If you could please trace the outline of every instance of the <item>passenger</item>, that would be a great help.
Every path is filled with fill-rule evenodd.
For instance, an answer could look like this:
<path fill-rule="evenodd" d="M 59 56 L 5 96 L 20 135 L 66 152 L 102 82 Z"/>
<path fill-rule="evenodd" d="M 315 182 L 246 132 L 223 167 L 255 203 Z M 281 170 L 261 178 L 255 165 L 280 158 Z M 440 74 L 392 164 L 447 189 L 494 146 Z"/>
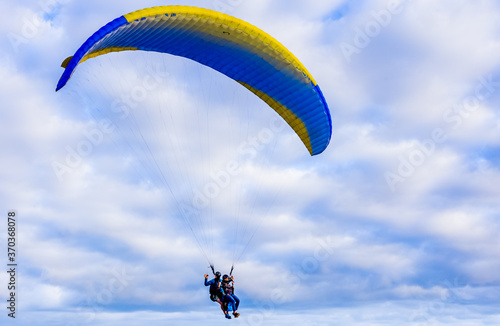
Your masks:
<path fill-rule="evenodd" d="M 234 317 L 236 318 L 240 315 L 237 311 L 240 301 L 238 297 L 234 294 L 234 282 L 233 277 L 229 278 L 229 276 L 228 275 L 224 275 L 222 279 L 222 287 L 225 294 L 225 296 L 223 302 L 227 302 L 227 304 L 231 307 L 232 307 Z"/>

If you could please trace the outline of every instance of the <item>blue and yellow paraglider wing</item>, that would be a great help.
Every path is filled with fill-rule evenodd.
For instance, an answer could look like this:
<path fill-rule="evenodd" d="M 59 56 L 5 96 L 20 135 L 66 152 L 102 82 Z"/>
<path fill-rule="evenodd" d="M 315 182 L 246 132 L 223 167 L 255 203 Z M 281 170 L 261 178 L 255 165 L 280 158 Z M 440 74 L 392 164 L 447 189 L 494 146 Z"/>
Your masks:
<path fill-rule="evenodd" d="M 266 33 L 252 25 L 231 16 L 207 9 L 185 6 L 163 6 L 139 10 L 120 17 L 112 21 L 93 34 L 78 50 L 74 55 L 63 62 L 64 72 L 58 83 L 56 91 L 60 89 L 67 83 L 78 64 L 88 59 L 111 52 L 130 50 L 155 51 L 185 57 L 210 67 L 237 81 L 258 96 L 277 112 L 294 130 L 312 155 L 320 154 L 328 145 L 331 137 L 331 118 L 326 101 L 317 83 L 299 60 L 281 44 Z"/>

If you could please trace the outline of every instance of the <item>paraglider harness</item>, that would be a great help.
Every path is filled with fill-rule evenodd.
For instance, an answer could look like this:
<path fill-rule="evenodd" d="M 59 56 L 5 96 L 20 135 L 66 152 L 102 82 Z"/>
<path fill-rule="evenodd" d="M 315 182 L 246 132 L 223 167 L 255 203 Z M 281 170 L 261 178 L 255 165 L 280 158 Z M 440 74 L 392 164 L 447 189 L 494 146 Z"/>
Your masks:
<path fill-rule="evenodd" d="M 218 298 L 219 299 L 222 300 L 222 294 L 220 290 L 221 289 L 217 289 L 217 284 L 212 284 L 214 285 L 210 285 L 209 294 L 210 292 L 210 297 L 211 301 L 216 302 Z"/>

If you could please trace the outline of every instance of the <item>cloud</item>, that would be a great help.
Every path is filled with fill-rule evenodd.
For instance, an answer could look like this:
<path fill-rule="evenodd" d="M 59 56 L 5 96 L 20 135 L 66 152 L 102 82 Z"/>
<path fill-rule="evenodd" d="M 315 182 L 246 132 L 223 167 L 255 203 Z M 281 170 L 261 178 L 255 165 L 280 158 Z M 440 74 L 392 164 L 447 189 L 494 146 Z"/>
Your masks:
<path fill-rule="evenodd" d="M 100 26 L 126 12 L 138 9 L 133 1 L 104 3 L 65 1 L 18 5 L 2 3 L 2 11 L 11 13 L 0 24 L 3 32 L 0 71 L 3 81 L 0 138 L 3 165 L 0 174 L 1 207 L 18 210 L 21 277 L 20 314 L 26 324 L 83 323 L 136 325 L 146 323 L 217 324 L 223 315 L 209 299 L 201 277 L 210 271 L 205 255 L 210 256 L 225 274 L 234 262 L 236 287 L 242 302 L 242 322 L 253 324 L 304 324 L 399 325 L 412 322 L 469 325 L 497 324 L 498 280 L 498 142 L 498 5 L 492 1 L 461 2 L 402 1 L 401 11 L 390 16 L 389 24 L 380 23 L 381 11 L 388 10 L 389 2 L 318 1 L 314 6 L 301 1 L 191 1 L 187 4 L 220 8 L 269 32 L 299 57 L 318 81 L 331 107 L 334 129 L 331 146 L 321 155 L 310 158 L 295 134 L 273 122 L 273 112 L 242 88 L 178 58 L 159 60 L 154 55 L 118 56 L 114 68 L 108 59 L 87 61 L 73 76 L 67 92 L 53 93 L 61 71 L 59 64 Z M 155 75 L 160 81 L 137 106 L 154 107 L 167 97 L 172 117 L 162 119 L 153 109 L 121 124 L 122 131 L 102 124 L 106 116 L 90 107 L 126 97 Z M 148 151 L 139 141 L 146 136 L 152 149 L 159 148 L 158 162 L 170 164 L 163 183 L 153 163 L 144 165 L 136 154 Z M 368 28 L 374 28 L 380 26 L 348 60 L 339 44 L 354 44 Z M 196 142 L 208 132 L 223 145 L 207 151 Z M 133 122 L 149 123 L 150 128 L 138 137 L 126 131 Z M 212 200 L 211 210 L 192 203 L 198 193 Z M 204 124 L 203 105 L 211 98 L 210 124 Z M 251 125 L 236 123 L 252 113 L 257 117 Z M 386 180 L 388 171 L 401 179 L 391 187 Z M 179 202 L 185 205 L 190 222 L 184 220 Z M 441 142 L 434 139 L 436 128 L 445 133 Z M 196 116 L 200 124 L 183 118 L 183 114 Z M 181 151 L 195 143 L 198 152 Z M 138 71 L 131 62 L 147 62 Z M 238 107 L 229 117 L 222 112 Z M 246 152 L 234 155 L 242 145 Z M 176 138 L 164 130 L 175 130 Z M 156 1 L 143 6 L 162 4 Z"/>

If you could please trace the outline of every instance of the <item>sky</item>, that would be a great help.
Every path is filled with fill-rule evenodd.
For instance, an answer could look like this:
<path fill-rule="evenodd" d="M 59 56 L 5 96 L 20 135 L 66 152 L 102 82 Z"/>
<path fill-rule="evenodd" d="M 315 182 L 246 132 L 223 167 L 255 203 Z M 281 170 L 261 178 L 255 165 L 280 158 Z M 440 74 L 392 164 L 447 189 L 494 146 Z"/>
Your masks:
<path fill-rule="evenodd" d="M 392 325 L 500 325 L 500 112 L 500 4 L 493 0 L 374 0 L 370 1 L 320 0 L 106 1 L 42 0 L 18 2 L 1 1 L 0 44 L 1 107 L 0 112 L 0 205 L 3 216 L 0 228 L 1 257 L 0 292 L 2 325 L 219 325 L 222 321 L 245 325 L 344 325 L 367 326 Z M 65 90 L 53 92 L 63 70 L 59 65 L 95 31 L 118 16 L 146 7 L 179 4 L 197 6 L 224 12 L 251 23 L 270 34 L 296 55 L 318 82 L 331 110 L 333 130 L 330 146 L 321 154 L 311 158 L 297 136 L 255 96 L 227 78 L 183 59 L 157 55 L 122 53 L 89 60 L 80 66 Z M 225 274 L 234 263 L 235 288 L 241 302 L 239 318 L 227 321 L 202 284 L 210 261 Z M 16 319 L 9 317 L 7 226 L 8 212 L 16 212 Z M 181 218 L 192 197 L 211 189 L 215 192 L 209 208 L 202 204 L 204 215 Z M 127 95 L 149 114 L 120 119 L 120 100 Z M 169 108 L 170 120 L 160 120 L 154 112 L 160 106 Z M 152 161 L 142 136 L 156 155 Z"/>

